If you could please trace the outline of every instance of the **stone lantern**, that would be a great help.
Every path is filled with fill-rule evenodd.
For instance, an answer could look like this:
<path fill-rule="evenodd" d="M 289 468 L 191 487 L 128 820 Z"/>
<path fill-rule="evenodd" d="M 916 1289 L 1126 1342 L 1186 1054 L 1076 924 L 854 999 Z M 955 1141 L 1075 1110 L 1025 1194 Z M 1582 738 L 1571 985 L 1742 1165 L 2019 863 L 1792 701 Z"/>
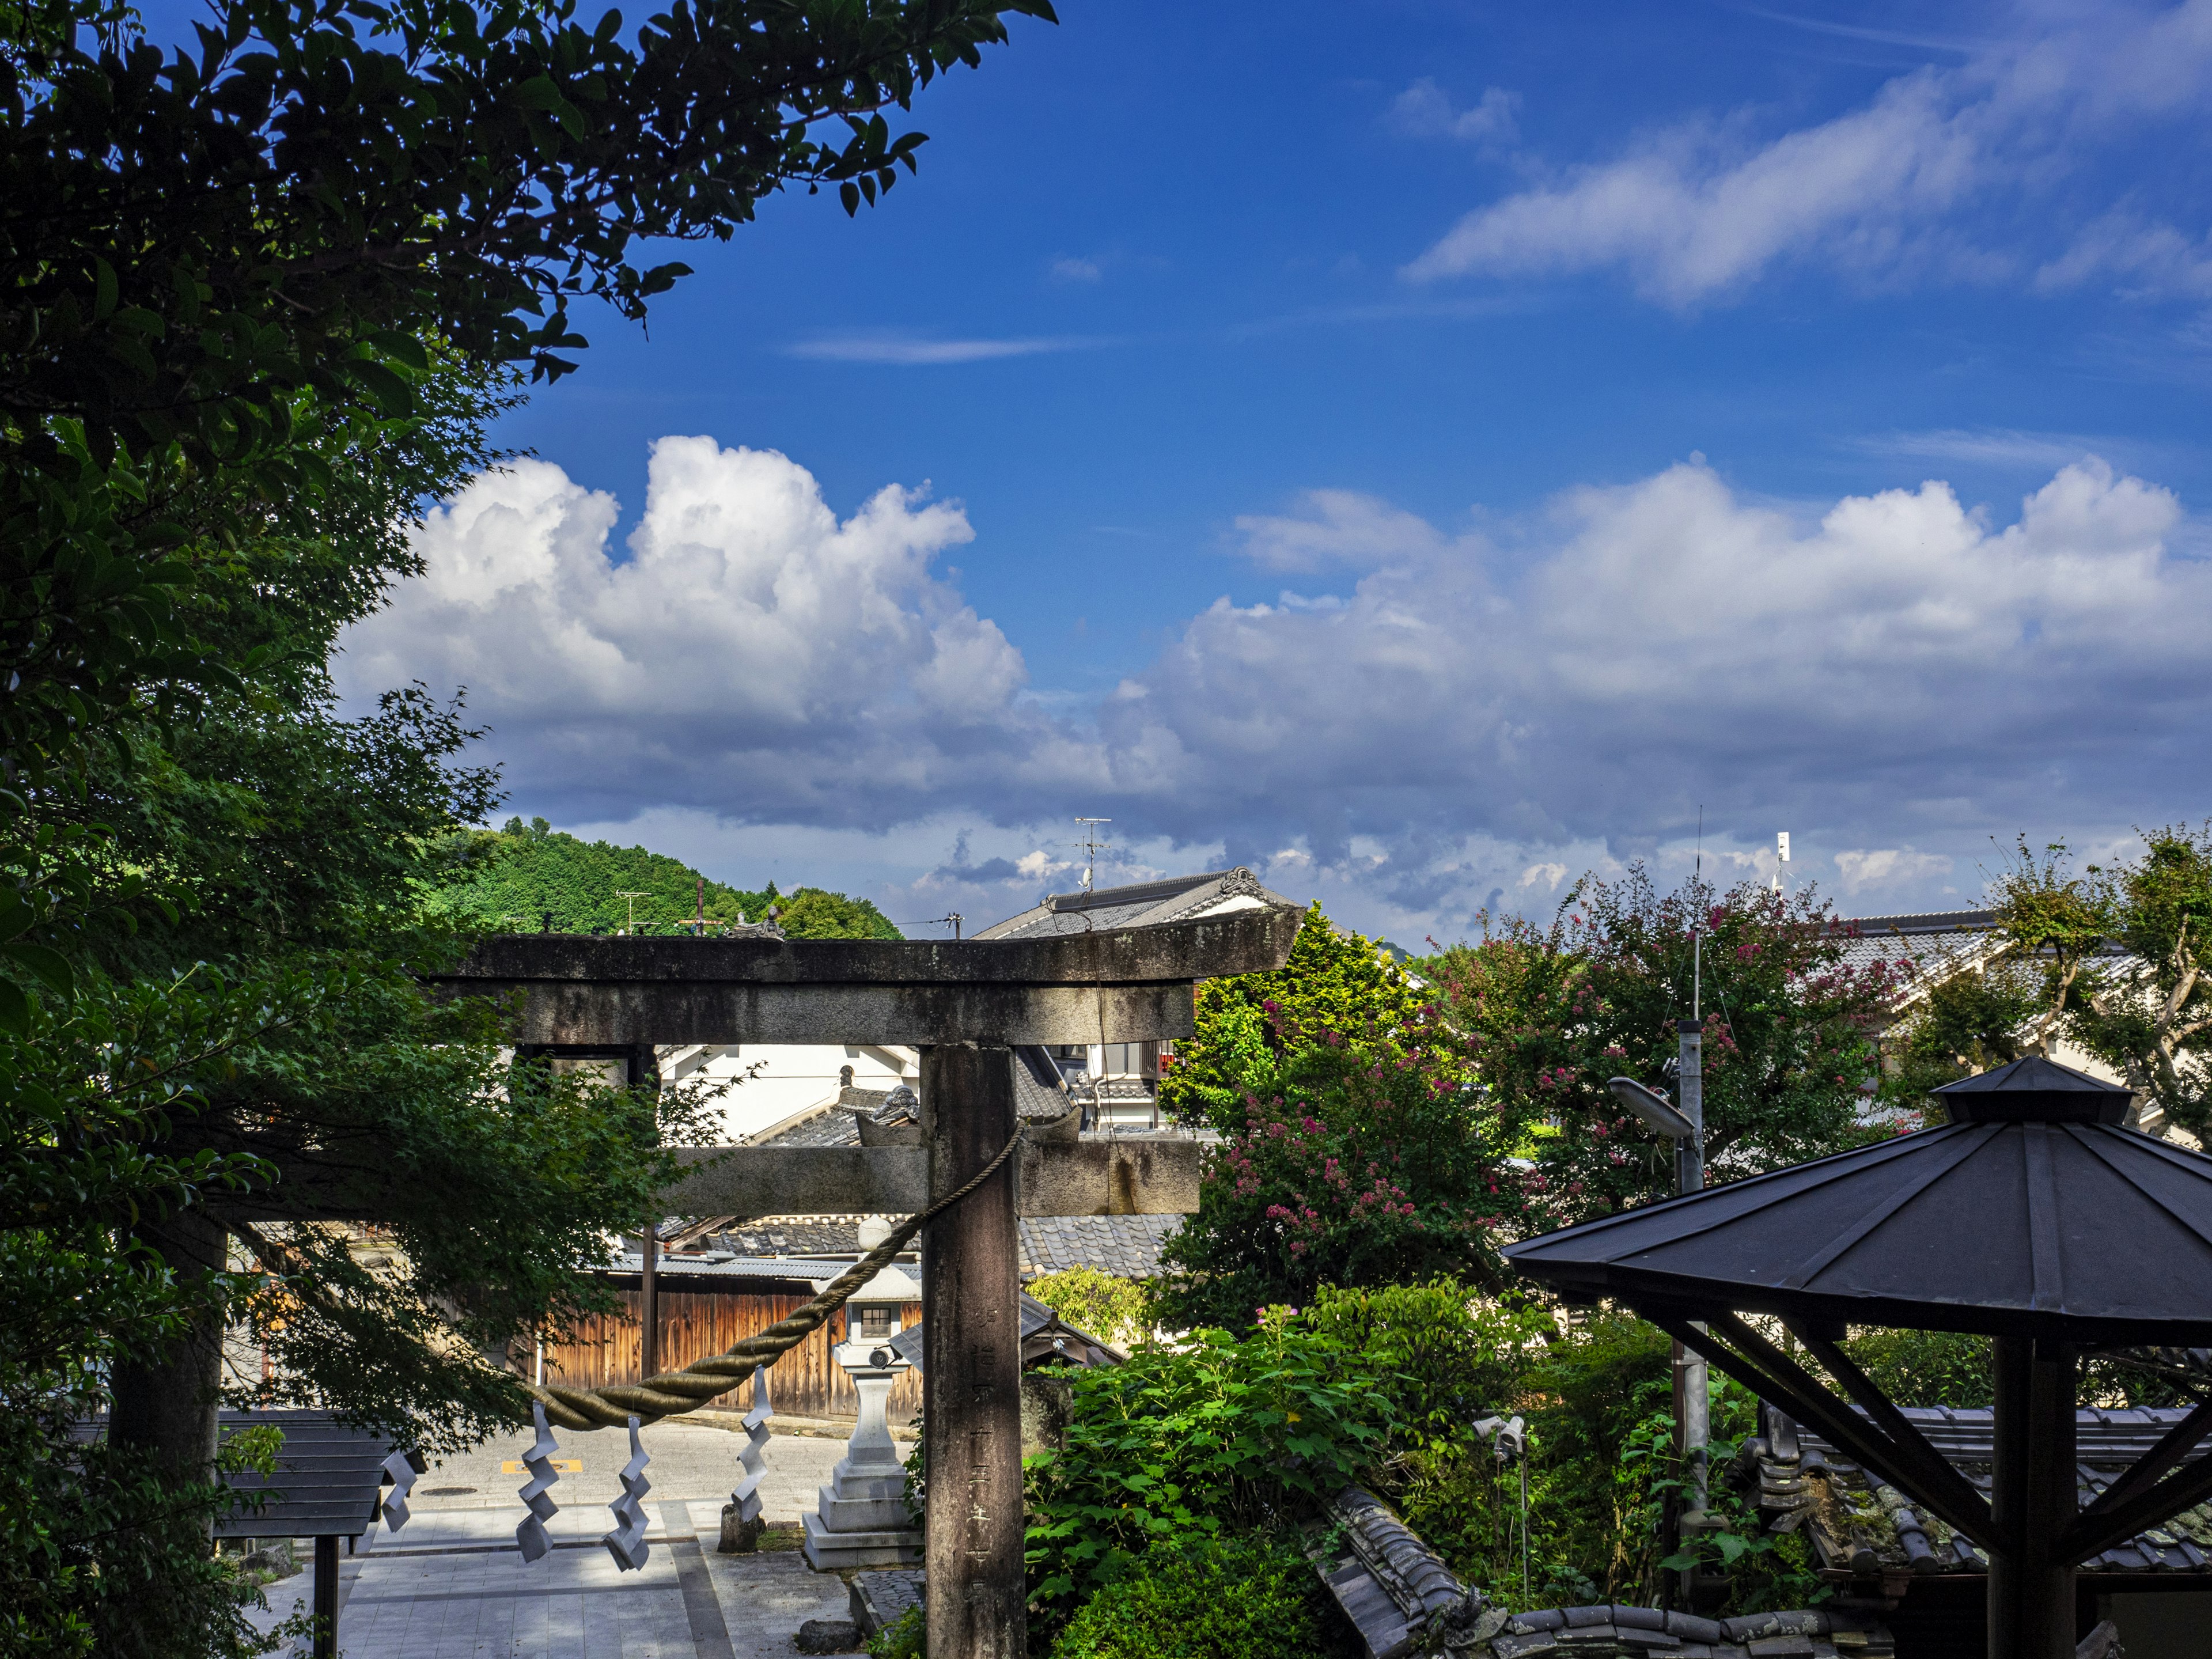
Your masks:
<path fill-rule="evenodd" d="M 887 1399 L 898 1377 L 912 1367 L 889 1346 L 899 1329 L 902 1307 L 921 1299 L 921 1286 L 904 1271 L 894 1267 L 878 1273 L 847 1304 L 848 1340 L 833 1349 L 833 1356 L 850 1377 L 859 1399 L 859 1416 L 845 1455 L 836 1467 L 831 1481 L 819 1488 L 817 1512 L 805 1517 L 804 1555 L 817 1571 L 919 1565 L 924 1559 L 925 1534 L 906 1502 L 906 1471 L 889 1428 Z M 869 1223 L 864 1223 L 861 1249 L 870 1248 Z M 889 1228 L 878 1221 L 878 1239 Z"/>

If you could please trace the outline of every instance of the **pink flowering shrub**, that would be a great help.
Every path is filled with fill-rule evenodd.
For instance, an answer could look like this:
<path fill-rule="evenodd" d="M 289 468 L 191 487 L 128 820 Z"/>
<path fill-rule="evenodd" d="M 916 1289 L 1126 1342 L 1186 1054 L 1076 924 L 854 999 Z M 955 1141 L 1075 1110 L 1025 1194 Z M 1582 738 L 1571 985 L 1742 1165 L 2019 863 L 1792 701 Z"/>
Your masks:
<path fill-rule="evenodd" d="M 1617 883 L 1586 878 L 1574 887 L 1548 928 L 1515 920 L 1486 927 L 1480 943 L 1451 947 L 1422 964 L 1470 1042 L 1468 1057 L 1503 1115 L 1541 1126 L 1528 1143 L 1532 1231 L 1670 1195 L 1675 1184 L 1672 1144 L 1620 1109 L 1605 1085 L 1621 1074 L 1673 1092 L 1668 1066 L 1677 1053 L 1676 1020 L 1691 1015 L 1693 929 L 1702 933 L 1700 988 L 1708 1182 L 1816 1158 L 1891 1132 L 1866 1120 L 1881 1069 L 1873 1036 L 1886 1024 L 1905 969 L 1895 960 L 1851 960 L 1852 933 L 1810 889 L 1785 896 L 1749 883 L 1722 894 L 1709 887 L 1660 894 L 1639 866 Z"/>
<path fill-rule="evenodd" d="M 1167 1260 L 1178 1273 L 1165 1293 L 1169 1307 L 1187 1322 L 1243 1327 L 1264 1304 L 1308 1304 L 1319 1285 L 1382 1285 L 1447 1274 L 1477 1285 L 1498 1279 L 1497 1242 L 1518 1234 L 1527 1182 L 1507 1159 L 1527 1126 L 1500 1118 L 1471 1073 L 1465 1041 L 1430 1012 L 1410 1025 L 1353 1033 L 1320 1030 L 1275 1065 L 1255 1068 L 1237 1116 L 1214 1110 L 1225 1139 L 1206 1161 L 1200 1211 L 1168 1246 Z"/>

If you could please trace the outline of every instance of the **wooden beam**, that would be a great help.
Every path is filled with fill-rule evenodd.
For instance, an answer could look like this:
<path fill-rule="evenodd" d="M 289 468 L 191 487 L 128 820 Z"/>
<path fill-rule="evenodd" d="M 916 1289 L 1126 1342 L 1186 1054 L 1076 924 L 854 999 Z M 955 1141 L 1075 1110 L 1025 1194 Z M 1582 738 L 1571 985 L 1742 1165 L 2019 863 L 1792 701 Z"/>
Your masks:
<path fill-rule="evenodd" d="M 1807 1321 L 1791 1320 L 1784 1323 L 1884 1432 L 1891 1444 L 1909 1454 L 1905 1466 L 1895 1471 L 1926 1488 L 1943 1488 L 1953 1509 L 1971 1513 L 1984 1503 L 1974 1487 L 1836 1344 L 1812 1330 Z"/>
<path fill-rule="evenodd" d="M 2107 1508 L 2100 1504 L 2078 1514 L 2063 1531 L 2053 1547 L 2057 1553 L 2076 1564 L 2111 1548 L 2212 1497 L 2212 1457 L 2208 1457 L 2166 1476 L 2152 1486 Z"/>
<path fill-rule="evenodd" d="M 1978 1542 L 1990 1536 L 1990 1516 L 1978 1493 L 1967 1486 L 1968 1503 L 1951 1489 L 1923 1490 L 1911 1479 L 1910 1454 L 1902 1452 L 1876 1426 L 1861 1419 L 1814 1378 L 1731 1314 L 1707 1315 L 1708 1331 L 1698 1333 L 1686 1315 L 1639 1309 L 1662 1329 L 1757 1394 L 1782 1404 L 1796 1417 L 1854 1460 L 1891 1480 L 1906 1483 L 1907 1492 L 1928 1510 Z"/>
<path fill-rule="evenodd" d="M 2212 1400 L 2199 1403 L 2081 1512 L 2084 1522 L 2107 1515 L 2141 1493 L 2151 1490 L 2163 1475 L 2183 1462 L 2212 1429 Z"/>
<path fill-rule="evenodd" d="M 927 1650 L 953 1659 L 1025 1659 L 1024 1540 L 1020 1436 L 1019 1249 L 1012 1166 L 926 1228 L 923 1244 L 925 1442 L 928 1461 L 926 1525 Z M 933 1193 L 947 1193 L 968 1180 L 1000 1149 L 1017 1121 L 1010 1058 L 1003 1046 L 942 1043 L 922 1050 L 922 1094 Z"/>
<path fill-rule="evenodd" d="M 1996 1342 L 1995 1442 L 1990 1508 L 1996 1529 L 1987 1591 L 1987 1653 L 1990 1659 L 2071 1659 L 2075 1652 L 2075 1578 L 2074 1559 L 2059 1549 L 2078 1503 L 2075 1457 L 2075 1363 L 2071 1348 L 2026 1337 L 1999 1337 Z"/>

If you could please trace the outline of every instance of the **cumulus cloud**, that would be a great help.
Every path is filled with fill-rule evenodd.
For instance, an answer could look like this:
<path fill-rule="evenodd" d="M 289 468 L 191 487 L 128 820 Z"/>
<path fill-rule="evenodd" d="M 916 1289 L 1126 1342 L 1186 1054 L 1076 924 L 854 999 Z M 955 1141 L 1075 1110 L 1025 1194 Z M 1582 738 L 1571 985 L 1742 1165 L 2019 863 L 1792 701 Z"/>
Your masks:
<path fill-rule="evenodd" d="M 1930 877 L 1947 875 L 1953 867 L 1953 860 L 1948 856 L 1919 853 L 1909 848 L 1839 850 L 1832 859 L 1838 872 L 1837 884 L 1845 895 L 1855 896 L 1867 890 L 1899 887 Z"/>
<path fill-rule="evenodd" d="M 1634 484 L 1569 491 L 1506 552 L 1480 538 L 1437 536 L 1428 551 L 1394 554 L 1330 608 L 1214 604 L 1100 710 L 1117 781 L 1180 833 L 1253 815 L 1291 813 L 1334 856 L 1359 833 L 1472 831 L 1538 843 L 1596 835 L 1626 848 L 1686 830 L 1697 807 L 1763 840 L 1776 823 L 1916 830 L 1932 823 L 2046 822 L 2057 799 L 2118 817 L 2171 795 L 2149 757 L 2200 752 L 2197 619 L 2212 594 L 2206 567 L 2166 550 L 2181 512 L 2171 493 L 2087 459 L 2063 469 L 2000 529 L 1939 483 L 1840 501 L 1814 521 L 1739 496 L 1707 466 L 1686 463 Z"/>
<path fill-rule="evenodd" d="M 2191 812 L 2212 745 L 2201 619 L 2212 611 L 2212 565 L 2175 551 L 2190 528 L 2172 492 L 2087 457 L 2067 464 L 2002 520 L 1934 481 L 1798 510 L 1747 498 L 1694 459 L 1636 482 L 1571 489 L 1528 518 L 1443 528 L 1373 497 L 1320 490 L 1243 522 L 1250 556 L 1266 568 L 1307 570 L 1319 591 L 1249 605 L 1224 598 L 1174 629 L 1153 658 L 1101 699 L 1031 695 L 1023 655 L 937 566 L 974 532 L 959 505 L 891 485 L 840 520 L 806 471 L 781 455 L 673 437 L 654 447 L 643 518 L 616 557 L 617 503 L 538 461 L 479 478 L 419 533 L 427 572 L 348 637 L 340 675 L 355 698 L 417 677 L 442 690 L 465 684 L 519 798 L 556 817 L 616 819 L 648 801 L 735 823 L 884 830 L 957 819 L 993 826 L 990 856 L 969 860 L 965 842 L 927 877 L 943 892 L 1033 891 L 1065 878 L 1072 853 L 1042 827 L 1092 812 L 1164 869 L 1194 857 L 1295 872 L 1301 890 L 1342 882 L 1406 916 L 1463 915 L 1492 889 L 1540 902 L 1574 871 L 1686 846 L 1702 809 L 1709 860 L 1763 846 L 1790 826 L 1808 873 L 1827 855 L 1844 890 L 1896 903 L 2012 830 L 2109 830 Z"/>
<path fill-rule="evenodd" d="M 1654 131 L 1613 158 L 1556 170 L 1549 179 L 1469 213 L 1406 269 L 1418 283 L 1470 275 L 1514 276 L 1610 269 L 1626 271 L 1647 297 L 1679 307 L 1733 293 L 1786 260 L 1814 260 L 1871 276 L 1925 270 L 1986 280 L 2039 264 L 2045 287 L 2118 275 L 2141 286 L 2201 293 L 2207 265 L 2203 248 L 2162 224 L 2117 219 L 2088 229 L 2057 258 L 2012 251 L 1999 214 L 1996 246 L 1984 246 L 1979 211 L 2001 200 L 2014 208 L 2079 169 L 2081 158 L 2122 131 L 2192 110 L 2212 81 L 2212 0 L 2191 0 L 2154 14 L 2110 11 L 2069 19 L 2033 37 L 1980 46 L 1956 69 L 1923 69 L 1889 80 L 1863 106 L 1766 137 L 1759 111 Z M 2062 212 L 2021 216 L 2056 222 Z"/>
<path fill-rule="evenodd" d="M 841 523 L 806 471 L 775 452 L 721 448 L 709 438 L 666 437 L 653 447 L 645 511 L 619 562 L 609 551 L 617 503 L 538 460 L 478 477 L 453 503 L 433 513 L 416 539 L 427 571 L 343 641 L 341 683 L 364 690 L 416 677 L 440 686 L 465 685 L 519 784 L 558 788 L 573 811 L 605 812 L 617 802 L 702 805 L 750 820 L 864 824 L 878 812 L 912 817 L 919 802 L 949 787 L 973 788 L 997 768 L 1050 769 L 1054 734 L 1018 702 L 1027 674 L 1019 653 L 931 568 L 936 555 L 973 537 L 959 506 L 888 486 Z"/>
<path fill-rule="evenodd" d="M 1064 257 L 1054 260 L 1050 267 L 1051 274 L 1060 280 L 1094 283 L 1103 281 L 1104 272 L 1101 262 L 1094 258 L 1076 257 Z"/>
<path fill-rule="evenodd" d="M 1418 137 L 1443 137 L 1486 144 L 1510 144 L 1517 135 L 1516 114 L 1522 100 L 1519 94 L 1495 87 L 1486 88 L 1475 105 L 1464 110 L 1455 107 L 1449 96 L 1433 78 L 1425 77 L 1413 83 L 1394 100 L 1389 112 L 1390 125 L 1402 134 Z"/>
<path fill-rule="evenodd" d="M 1426 520 L 1371 495 L 1339 489 L 1312 489 L 1300 495 L 1297 511 L 1286 515 L 1240 515 L 1234 522 L 1243 539 L 1241 552 L 1262 568 L 1277 571 L 1311 572 L 1339 565 L 1366 566 L 1435 554 L 1444 539 Z"/>

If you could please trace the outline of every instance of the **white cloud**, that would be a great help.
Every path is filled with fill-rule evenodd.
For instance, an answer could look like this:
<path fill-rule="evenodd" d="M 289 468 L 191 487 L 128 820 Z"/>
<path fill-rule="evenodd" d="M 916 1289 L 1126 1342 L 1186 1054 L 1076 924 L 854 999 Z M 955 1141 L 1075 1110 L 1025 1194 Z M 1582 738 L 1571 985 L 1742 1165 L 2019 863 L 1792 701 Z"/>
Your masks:
<path fill-rule="evenodd" d="M 1085 349 L 1098 343 L 1092 340 L 1060 337 L 942 339 L 890 332 L 863 332 L 826 336 L 793 343 L 787 349 L 787 355 L 801 359 L 897 366 L 936 366 L 1018 357 Z"/>
<path fill-rule="evenodd" d="M 1264 568 L 1279 571 L 1316 571 L 1336 565 L 1370 565 L 1434 553 L 1444 541 L 1436 530 L 1420 518 L 1372 496 L 1350 491 L 1324 489 L 1304 491 L 1297 500 L 1303 511 L 1291 515 L 1239 515 L 1234 524 L 1245 538 L 1240 551 Z"/>
<path fill-rule="evenodd" d="M 1517 136 L 1516 115 L 1522 100 L 1519 94 L 1495 87 L 1487 88 L 1473 107 L 1459 110 L 1433 78 L 1425 77 L 1413 82 L 1392 102 L 1389 117 L 1392 126 L 1409 137 L 1445 137 L 1486 144 L 1510 144 Z"/>
<path fill-rule="evenodd" d="M 1510 890 L 1531 902 L 1592 864 L 1654 854 L 1686 866 L 1701 808 L 1709 869 L 1769 859 L 1774 829 L 1832 848 L 1844 886 L 1899 908 L 1997 833 L 2104 835 L 2202 810 L 2194 789 L 2212 760 L 2212 692 L 2202 672 L 2212 564 L 2172 550 L 2190 527 L 2172 493 L 2090 459 L 2063 466 L 2004 523 L 1935 482 L 1840 500 L 1806 517 L 1745 498 L 1696 461 L 1626 484 L 1568 490 L 1539 514 L 1454 534 L 1373 497 L 1318 491 L 1243 526 L 1260 563 L 1335 573 L 1341 586 L 1294 604 L 1218 601 L 1175 630 L 1153 659 L 1097 701 L 1032 696 L 1022 654 L 935 567 L 973 532 L 959 506 L 890 486 L 840 520 L 808 472 L 781 455 L 673 437 L 654 447 L 646 510 L 620 562 L 611 555 L 617 504 L 538 461 L 480 478 L 420 532 L 427 572 L 346 639 L 340 679 L 356 705 L 396 682 L 466 686 L 524 810 L 604 823 L 653 806 L 731 824 L 861 832 L 973 823 L 988 855 L 930 828 L 933 903 L 978 910 L 1066 879 L 1075 812 L 1112 817 L 1128 871 L 1248 862 L 1407 934 Z"/>
<path fill-rule="evenodd" d="M 1909 848 L 1841 850 L 1834 855 L 1839 890 L 1847 896 L 1856 896 L 1866 890 L 1893 888 L 1949 873 L 1954 861 L 1948 856 L 1919 853 Z"/>
<path fill-rule="evenodd" d="M 1066 257 L 1055 259 L 1050 266 L 1051 274 L 1060 280 L 1095 283 L 1103 279 L 1103 267 L 1098 260 L 1088 258 Z"/>
<path fill-rule="evenodd" d="M 1766 138 L 1753 136 L 1765 116 L 1747 109 L 1722 122 L 1694 119 L 1650 133 L 1613 158 L 1559 170 L 1550 180 L 1471 212 L 1406 269 L 1418 283 L 1474 274 L 1510 277 L 1618 268 L 1649 298 L 1680 307 L 1735 292 L 1786 260 L 1812 261 L 1872 277 L 1927 271 L 1988 281 L 2038 264 L 2044 256 L 2008 251 L 2005 244 L 2053 230 L 2066 240 L 2063 207 L 2021 213 L 2020 204 L 2046 195 L 2114 132 L 2192 111 L 2212 81 L 2212 0 L 2189 0 L 2154 15 L 2109 10 L 2043 24 L 2043 33 L 1978 48 L 1957 69 L 1922 69 L 1887 82 L 1863 106 Z M 2064 255 L 2044 262 L 2039 281 L 2049 287 L 2114 274 L 2144 286 L 2203 292 L 2207 254 L 2166 227 L 2126 221 L 2086 231 Z"/>
<path fill-rule="evenodd" d="M 1017 701 L 1027 675 L 1019 653 L 930 568 L 936 555 L 973 537 L 961 507 L 889 486 L 840 523 L 807 471 L 775 452 L 720 448 L 709 438 L 666 437 L 653 446 L 646 509 L 620 563 L 608 551 L 617 504 L 538 460 L 480 477 L 416 535 L 426 574 L 398 588 L 389 608 L 348 633 L 339 668 L 343 684 L 359 694 L 410 678 L 468 688 L 472 711 L 492 725 L 518 785 L 562 791 L 572 812 L 618 811 L 618 803 L 702 805 L 750 820 L 869 824 L 881 815 L 911 819 L 920 801 L 952 785 L 972 787 L 998 767 L 1050 768 L 1054 733 Z"/>

